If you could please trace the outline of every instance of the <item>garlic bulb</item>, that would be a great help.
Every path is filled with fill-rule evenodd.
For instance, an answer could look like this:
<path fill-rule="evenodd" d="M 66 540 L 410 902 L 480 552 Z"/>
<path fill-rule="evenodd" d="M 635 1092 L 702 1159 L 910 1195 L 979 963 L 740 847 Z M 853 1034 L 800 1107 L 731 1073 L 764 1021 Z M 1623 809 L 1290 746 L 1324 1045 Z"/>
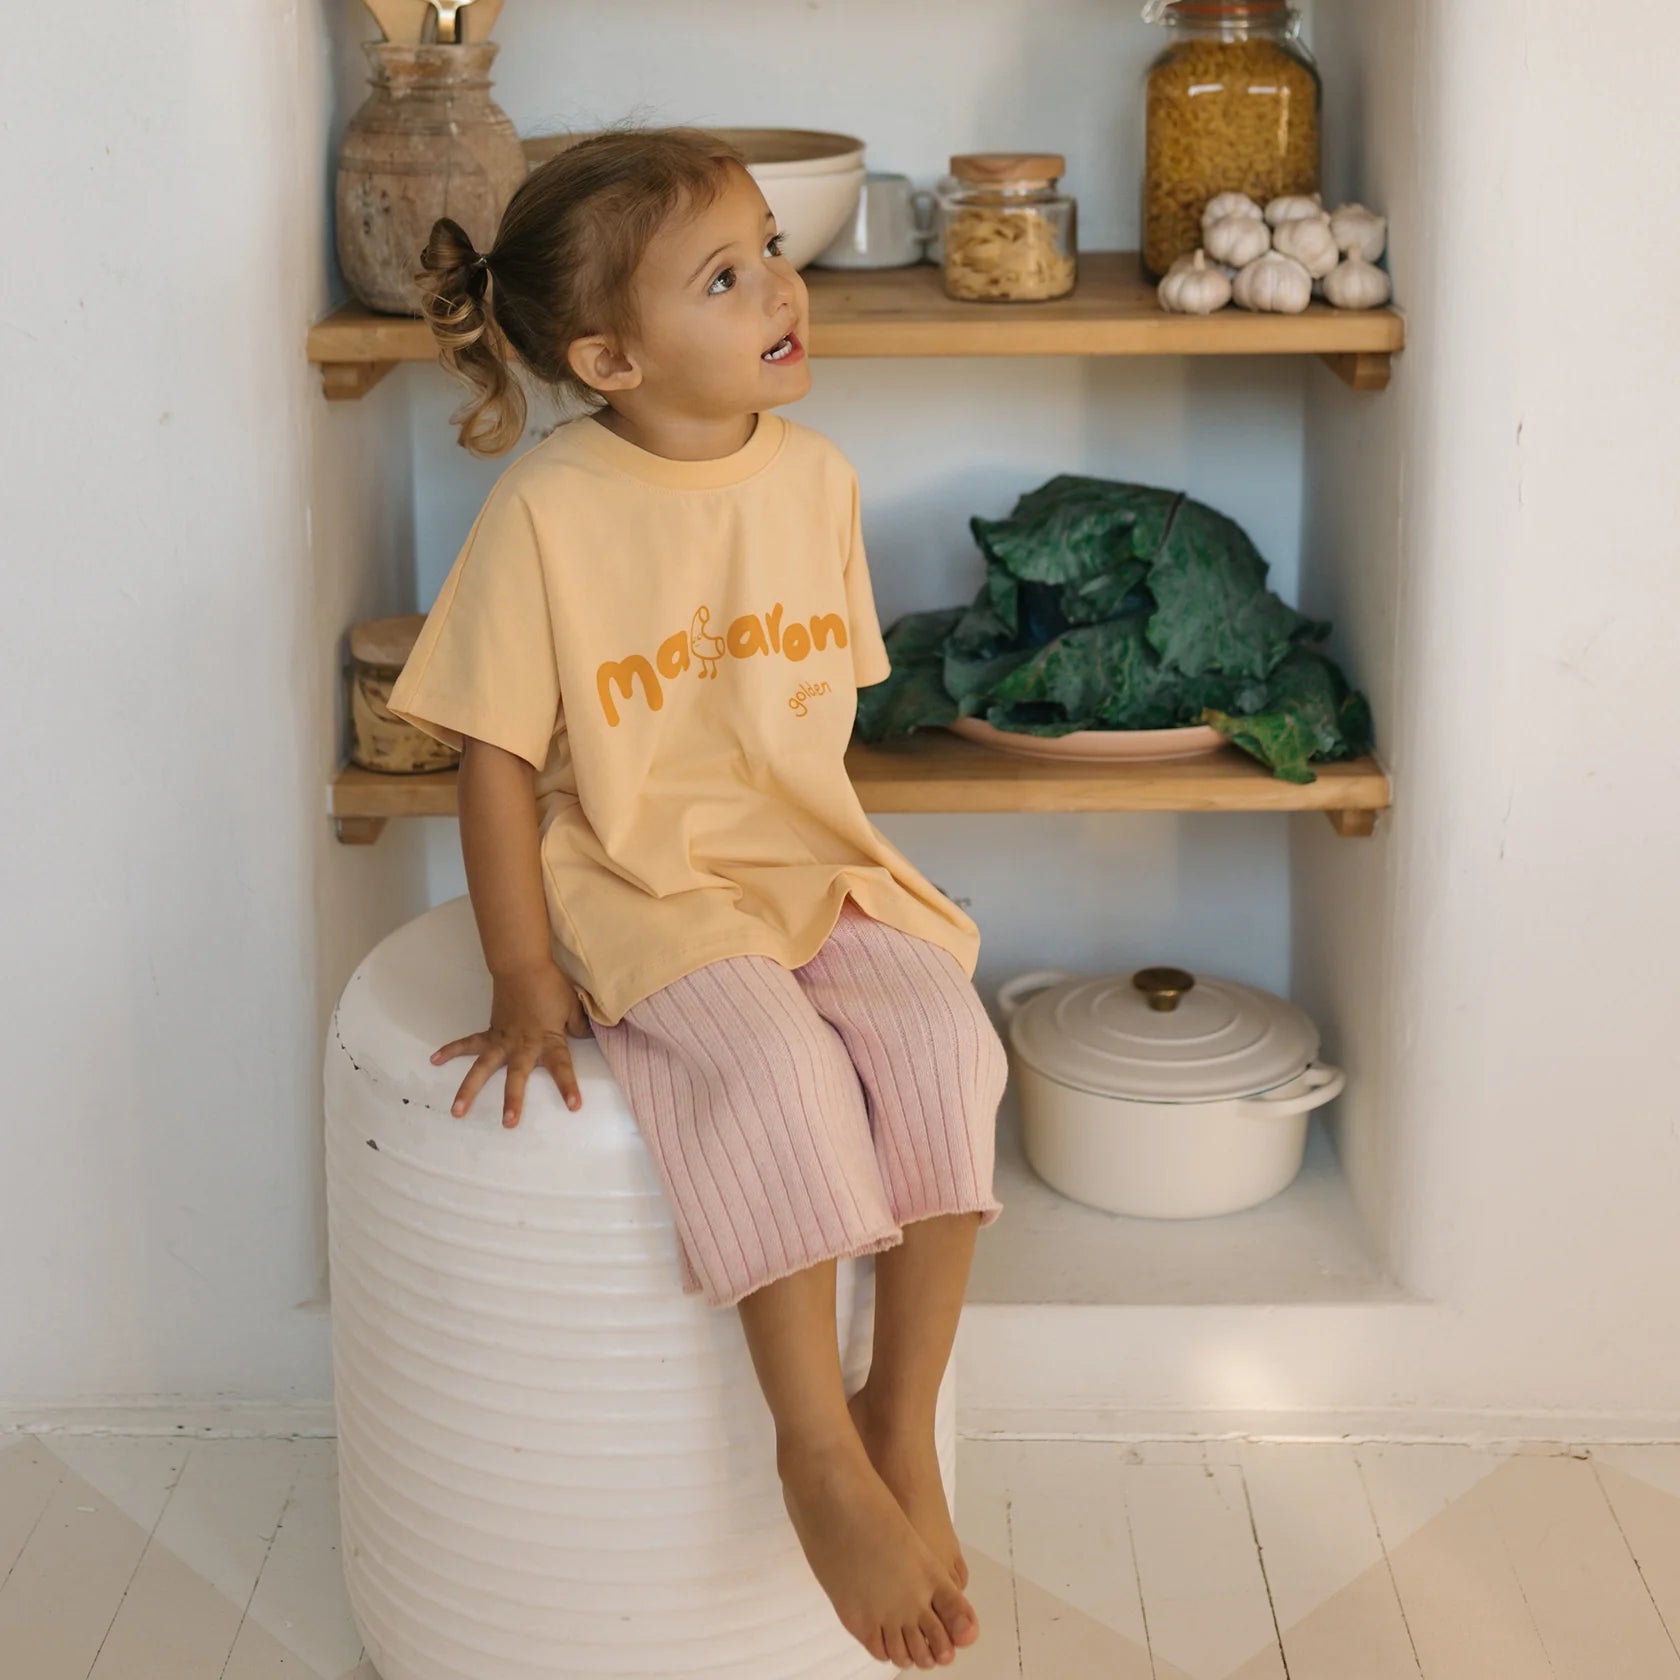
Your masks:
<path fill-rule="evenodd" d="M 1321 216 L 1324 212 L 1321 195 L 1315 192 L 1309 196 L 1293 195 L 1274 198 L 1265 206 L 1264 215 L 1266 221 L 1274 228 L 1289 220 Z"/>
<path fill-rule="evenodd" d="M 1338 264 L 1339 252 L 1329 219 L 1321 216 L 1286 220 L 1275 228 L 1272 240 L 1273 248 L 1299 262 L 1315 280 L 1325 276 Z"/>
<path fill-rule="evenodd" d="M 1378 307 L 1387 302 L 1391 294 L 1391 280 L 1386 272 L 1368 262 L 1355 249 L 1324 278 L 1324 296 L 1333 306 L 1343 309 L 1368 309 Z"/>
<path fill-rule="evenodd" d="M 1241 213 L 1225 216 L 1204 226 L 1204 246 L 1208 255 L 1214 259 L 1240 269 L 1266 252 L 1271 246 L 1271 234 L 1263 219 Z"/>
<path fill-rule="evenodd" d="M 1243 268 L 1233 284 L 1233 297 L 1239 305 L 1249 310 L 1297 314 L 1307 307 L 1311 296 L 1312 278 L 1299 262 L 1273 250 Z"/>
<path fill-rule="evenodd" d="M 1230 215 L 1241 215 L 1263 219 L 1263 212 L 1259 204 L 1245 194 L 1239 192 L 1229 191 L 1219 193 L 1209 200 L 1202 213 L 1202 223 L 1204 230 L 1212 223 Z"/>
<path fill-rule="evenodd" d="M 1374 263 L 1382 256 L 1386 241 L 1386 219 L 1357 203 L 1340 205 L 1330 216 L 1331 227 L 1338 249 L 1344 253 L 1356 251 L 1368 262 Z"/>
<path fill-rule="evenodd" d="M 1176 261 L 1158 286 L 1158 297 L 1163 307 L 1169 311 L 1196 314 L 1209 314 L 1225 306 L 1231 299 L 1231 283 L 1218 266 L 1208 264 L 1203 249 L 1198 249 L 1192 256 L 1182 257 Z"/>

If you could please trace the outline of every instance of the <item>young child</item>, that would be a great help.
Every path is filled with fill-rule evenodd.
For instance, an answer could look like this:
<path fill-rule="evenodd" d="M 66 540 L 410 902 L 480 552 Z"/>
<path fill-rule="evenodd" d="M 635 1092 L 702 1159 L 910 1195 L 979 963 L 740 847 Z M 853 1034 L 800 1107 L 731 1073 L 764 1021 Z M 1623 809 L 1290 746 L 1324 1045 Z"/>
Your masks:
<path fill-rule="evenodd" d="M 973 985 L 979 929 L 868 822 L 844 769 L 858 689 L 889 674 L 861 540 L 857 474 L 829 440 L 771 411 L 808 393 L 807 292 L 740 153 L 702 130 L 617 128 L 577 143 L 532 173 L 509 202 L 490 251 L 480 254 L 451 219 L 433 227 L 420 280 L 442 358 L 475 392 L 453 419 L 468 450 L 491 456 L 521 440 L 527 411 L 510 355 L 553 394 L 595 404 L 512 462 L 492 487 L 391 695 L 390 710 L 461 751 L 458 816 L 470 894 L 494 988 L 489 1028 L 440 1047 L 432 1061 L 475 1056 L 453 1108 L 461 1116 L 496 1069 L 506 1069 L 503 1125 L 516 1125 L 531 1071 L 547 1067 L 571 1109 L 581 1103 L 566 1037 L 593 1032 L 647 1143 L 675 1217 L 685 1292 L 737 1308 L 776 1430 L 778 1469 L 794 1530 L 843 1624 L 877 1659 L 920 1668 L 949 1663 L 980 1631 L 935 1457 L 934 1404 L 954 1340 L 977 1229 L 995 1219 L 993 1126 L 1007 1071 L 1005 1050 Z M 877 1255 L 873 1365 L 859 1393 L 845 1396 L 836 1338 L 836 1258 Z"/>

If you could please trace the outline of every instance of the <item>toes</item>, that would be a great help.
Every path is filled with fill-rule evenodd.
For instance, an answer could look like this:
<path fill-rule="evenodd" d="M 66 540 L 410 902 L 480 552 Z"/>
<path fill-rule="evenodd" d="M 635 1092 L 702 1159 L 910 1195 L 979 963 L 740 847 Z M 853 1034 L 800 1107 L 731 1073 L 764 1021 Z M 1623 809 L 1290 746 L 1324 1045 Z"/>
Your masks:
<path fill-rule="evenodd" d="M 947 1663 L 954 1660 L 955 1653 L 943 1622 L 930 1610 L 923 1613 L 919 1626 L 930 1653 L 936 1663 Z"/>
<path fill-rule="evenodd" d="M 887 1658 L 901 1668 L 912 1666 L 912 1659 L 906 1647 L 903 1629 L 895 1624 L 883 1628 Z"/>
<path fill-rule="evenodd" d="M 911 1660 L 918 1669 L 930 1669 L 933 1665 L 933 1659 L 926 1640 L 919 1626 L 914 1624 L 907 1624 L 904 1629 L 905 1645 Z"/>
<path fill-rule="evenodd" d="M 953 1575 L 959 1588 L 966 1589 L 969 1579 L 969 1570 L 965 1559 L 960 1551 L 955 1556 L 953 1567 Z"/>
<path fill-rule="evenodd" d="M 960 1590 L 953 1585 L 942 1585 L 934 1592 L 933 1607 L 946 1627 L 954 1644 L 961 1647 L 971 1644 L 978 1636 L 978 1618 L 969 1602 Z"/>
<path fill-rule="evenodd" d="M 880 1627 L 874 1627 L 861 1632 L 854 1628 L 849 1629 L 874 1659 L 880 1663 L 888 1660 L 887 1648 Z"/>

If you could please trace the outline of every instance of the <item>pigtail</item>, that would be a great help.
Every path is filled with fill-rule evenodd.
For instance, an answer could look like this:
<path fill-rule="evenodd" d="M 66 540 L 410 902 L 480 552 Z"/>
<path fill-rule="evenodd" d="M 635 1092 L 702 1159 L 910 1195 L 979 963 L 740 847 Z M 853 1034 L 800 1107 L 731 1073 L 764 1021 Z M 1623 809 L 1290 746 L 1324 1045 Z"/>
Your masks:
<path fill-rule="evenodd" d="M 494 280 L 495 253 L 477 253 L 461 225 L 447 216 L 436 220 L 422 255 L 422 267 L 417 277 L 424 317 L 429 323 L 442 365 L 468 387 L 471 397 L 449 419 L 458 426 L 461 446 L 480 458 L 502 454 L 523 435 L 527 413 L 525 394 L 510 363 L 506 339 L 496 323 L 489 299 Z"/>

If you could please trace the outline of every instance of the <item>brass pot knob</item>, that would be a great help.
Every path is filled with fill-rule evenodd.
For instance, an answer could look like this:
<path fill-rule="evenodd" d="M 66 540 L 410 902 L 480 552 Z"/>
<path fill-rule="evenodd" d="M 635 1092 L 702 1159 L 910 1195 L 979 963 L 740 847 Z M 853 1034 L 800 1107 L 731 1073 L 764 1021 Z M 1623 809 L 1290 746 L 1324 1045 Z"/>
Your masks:
<path fill-rule="evenodd" d="M 1169 967 L 1154 967 L 1139 971 L 1133 975 L 1133 984 L 1145 997 L 1151 1010 L 1159 1012 L 1169 1012 L 1175 1009 L 1181 997 L 1195 986 L 1194 976 L 1181 969 Z"/>

